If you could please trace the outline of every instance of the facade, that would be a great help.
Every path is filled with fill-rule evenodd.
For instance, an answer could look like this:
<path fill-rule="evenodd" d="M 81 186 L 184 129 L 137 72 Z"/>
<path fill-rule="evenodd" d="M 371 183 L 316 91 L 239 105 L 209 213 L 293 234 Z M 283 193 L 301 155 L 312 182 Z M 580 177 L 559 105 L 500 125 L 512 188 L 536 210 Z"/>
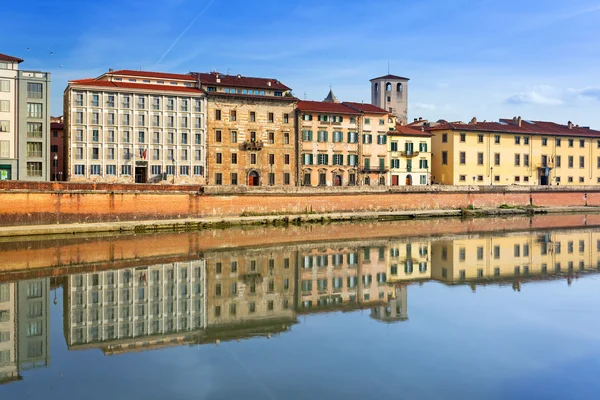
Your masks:
<path fill-rule="evenodd" d="M 361 139 L 359 146 L 359 169 L 360 183 L 365 186 L 376 185 L 390 185 L 389 173 L 390 163 L 387 141 L 389 133 L 393 131 L 396 124 L 396 117 L 381 108 L 368 104 L 345 102 L 343 104 L 361 112 L 360 118 L 359 131 Z"/>
<path fill-rule="evenodd" d="M 65 149 L 64 125 L 63 116 L 59 117 L 51 117 L 51 125 L 50 148 L 49 157 L 52 169 L 51 172 L 51 181 L 63 181 L 65 178 L 65 156 L 64 147 Z"/>
<path fill-rule="evenodd" d="M 398 123 L 405 125 L 408 119 L 408 78 L 388 74 L 377 78 L 371 79 L 371 104 L 383 109 L 396 116 Z"/>
<path fill-rule="evenodd" d="M 201 89 L 208 94 L 207 153 L 207 185 L 286 186 L 296 185 L 296 167 L 294 127 L 294 110 L 297 99 L 292 96 L 290 88 L 274 79 L 246 77 L 239 75 L 227 75 L 214 72 L 210 73 L 192 73 L 199 83 Z"/>
<path fill-rule="evenodd" d="M 190 75 L 124 70 L 111 71 L 96 78 L 70 81 L 64 93 L 66 164 L 66 180 L 77 182 L 100 182 L 202 184 L 205 180 L 206 136 L 206 95 L 198 86 L 195 78 Z"/>
<path fill-rule="evenodd" d="M 64 308 L 65 334 L 68 348 L 103 347 L 105 352 L 117 352 L 125 346 L 137 347 L 154 341 L 161 336 L 172 336 L 176 338 L 206 328 L 205 279 L 205 265 L 203 260 L 188 262 L 179 262 L 118 270 L 69 275 L 64 290 L 65 295 Z"/>
<path fill-rule="evenodd" d="M 502 119 L 498 122 L 479 122 L 474 118 L 469 124 L 455 123 L 445 123 L 428 129 L 433 134 L 432 143 L 434 151 L 432 162 L 432 180 L 436 183 L 454 185 L 595 185 L 600 183 L 600 131 L 574 125 L 570 122 L 565 125 L 541 121 L 527 121 L 517 117 L 511 119 Z"/>
<path fill-rule="evenodd" d="M 50 164 L 48 158 L 50 146 L 50 74 L 45 72 L 19 70 L 19 65 L 23 60 L 18 58 L 0 54 L 0 180 L 7 180 L 44 181 L 50 179 Z"/>
<path fill-rule="evenodd" d="M 321 186 L 388 185 L 388 180 L 389 163 L 387 147 L 388 133 L 394 129 L 396 118 L 384 110 L 372 105 L 348 102 L 338 103 L 331 91 L 324 102 L 310 101 L 299 101 L 297 107 L 297 127 L 300 183 L 304 186 Z"/>
<path fill-rule="evenodd" d="M 427 185 L 431 183 L 430 178 L 431 166 L 432 144 L 431 142 L 432 134 L 423 130 L 415 129 L 397 124 L 394 130 L 388 133 L 388 147 L 390 163 L 390 179 L 389 184 L 395 186 Z"/>
<path fill-rule="evenodd" d="M 50 361 L 50 354 L 49 350 L 50 338 L 50 278 L 42 278 L 20 281 L 16 283 L 17 316 L 18 336 L 17 354 L 19 367 L 20 370 L 24 370 L 47 367 Z"/>

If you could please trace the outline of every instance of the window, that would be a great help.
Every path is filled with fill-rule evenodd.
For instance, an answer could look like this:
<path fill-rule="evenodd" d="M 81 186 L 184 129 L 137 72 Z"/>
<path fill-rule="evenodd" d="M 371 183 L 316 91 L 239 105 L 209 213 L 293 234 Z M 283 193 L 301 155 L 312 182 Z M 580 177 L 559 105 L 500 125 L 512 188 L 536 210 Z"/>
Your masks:
<path fill-rule="evenodd" d="M 494 143 L 496 144 L 500 144 L 500 135 L 495 135 L 494 138 Z"/>
<path fill-rule="evenodd" d="M 328 140 L 328 132 L 326 131 L 318 131 L 318 135 L 317 140 L 319 142 L 327 142 Z"/>
<path fill-rule="evenodd" d="M 27 117 L 34 118 L 41 118 L 43 117 L 42 110 L 42 104 L 34 103 L 27 103 Z"/>
<path fill-rule="evenodd" d="M 370 134 L 364 134 L 363 137 L 363 143 L 366 144 L 371 144 L 372 142 L 372 135 Z"/>
<path fill-rule="evenodd" d="M 27 176 L 32 177 L 41 177 L 42 175 L 42 163 L 40 162 L 28 162 L 26 163 L 27 171 Z"/>
<path fill-rule="evenodd" d="M 546 137 L 542 137 L 541 142 L 542 146 L 547 146 L 547 139 Z"/>
<path fill-rule="evenodd" d="M 116 165 L 106 165 L 106 174 L 109 175 L 116 175 Z M 114 150 L 113 148 L 112 150 Z"/>
<path fill-rule="evenodd" d="M 560 138 L 556 138 L 555 141 L 556 148 L 557 147 L 561 147 L 561 140 Z"/>
<path fill-rule="evenodd" d="M 222 131 L 220 130 L 216 130 L 215 133 L 215 142 L 219 143 L 222 142 Z"/>
<path fill-rule="evenodd" d="M 3 92 L 9 92 L 10 90 L 10 81 L 4 80 L 0 80 L 0 91 Z"/>
<path fill-rule="evenodd" d="M 216 173 L 215 176 L 215 184 L 218 185 L 222 185 L 222 173 Z"/>
<path fill-rule="evenodd" d="M 40 83 L 29 83 L 28 81 L 27 86 L 27 96 L 28 98 L 37 99 L 42 99 L 43 97 L 43 85 Z"/>
<path fill-rule="evenodd" d="M 268 132 L 268 143 L 270 144 L 274 144 L 275 142 L 275 136 L 274 132 Z"/>
<path fill-rule="evenodd" d="M 237 185 L 238 183 L 238 174 L 236 173 L 231 173 L 231 177 L 230 175 L 231 181 L 231 185 Z"/>
<path fill-rule="evenodd" d="M 126 176 L 130 176 L 132 173 L 132 169 L 131 165 L 122 165 L 121 170 L 121 174 Z"/>
<path fill-rule="evenodd" d="M 573 168 L 574 161 L 574 157 L 572 156 L 568 156 L 568 168 Z"/>
<path fill-rule="evenodd" d="M 446 151 L 442 151 L 442 165 L 448 165 L 448 152 Z"/>
<path fill-rule="evenodd" d="M 108 148 L 107 151 L 107 159 L 110 160 L 114 160 L 115 158 L 115 149 L 113 148 Z"/>
<path fill-rule="evenodd" d="M 274 113 L 270 112 L 268 114 L 268 121 L 269 123 L 273 123 L 274 121 Z"/>
<path fill-rule="evenodd" d="M 269 161 L 269 165 L 274 165 L 275 163 L 275 155 L 273 154 L 269 154 L 268 157 Z"/>
<path fill-rule="evenodd" d="M 348 132 L 348 143 L 358 143 L 358 132 Z"/>
<path fill-rule="evenodd" d="M 250 163 L 252 164 L 256 164 L 257 162 L 257 154 L 253 153 L 251 154 L 250 155 Z"/>
<path fill-rule="evenodd" d="M 516 166 L 520 166 L 520 158 L 521 160 L 520 154 L 515 154 L 515 158 L 514 163 L 515 163 L 514 165 Z"/>
<path fill-rule="evenodd" d="M 529 167 L 529 154 L 524 154 L 523 157 L 523 166 Z"/>
<path fill-rule="evenodd" d="M 283 144 L 287 144 L 286 145 L 290 144 L 290 134 L 287 132 L 286 131 L 283 135 Z"/>
<path fill-rule="evenodd" d="M 185 165 L 187 166 L 180 166 L 180 175 L 184 176 L 188 176 L 189 174 L 189 166 Z"/>
<path fill-rule="evenodd" d="M 477 155 L 477 165 L 482 166 L 484 162 L 484 153 L 482 152 L 478 152 Z"/>
<path fill-rule="evenodd" d="M 93 175 L 101 175 L 101 166 L 99 165 L 91 165 L 90 168 L 90 174 Z"/>
<path fill-rule="evenodd" d="M 0 112 L 9 112 L 10 110 L 10 102 L 7 100 L 0 100 Z"/>
<path fill-rule="evenodd" d="M 217 109 L 216 111 L 215 109 L 215 120 L 221 120 L 221 110 Z"/>
<path fill-rule="evenodd" d="M 483 134 L 479 134 L 478 133 L 477 138 L 478 143 L 483 143 L 483 138 L 484 138 Z"/>
<path fill-rule="evenodd" d="M 499 166 L 500 164 L 500 153 L 495 153 L 494 156 L 494 165 Z"/>
<path fill-rule="evenodd" d="M 27 122 L 27 137 L 30 138 L 42 138 L 42 123 L 37 123 Z M 7 132 L 8 130 L 8 121 L 0 121 L 0 132 Z M 6 131 L 4 127 L 4 126 L 3 122 L 6 122 Z"/>
<path fill-rule="evenodd" d="M 290 173 L 286 173 L 288 172 L 284 173 L 284 185 L 290 185 Z"/>
<path fill-rule="evenodd" d="M 462 133 L 460 135 L 460 142 L 464 142 L 462 143 L 466 142 L 466 134 Z"/>
<path fill-rule="evenodd" d="M 268 184 L 271 186 L 275 185 L 275 174 L 273 173 L 269 173 L 268 176 Z"/>
<path fill-rule="evenodd" d="M 231 156 L 231 164 L 237 164 L 237 153 L 232 153 Z M 220 153 L 216 153 L 219 155 L 220 155 Z M 218 160 L 217 163 L 220 163 Z M 219 158 L 216 159 L 219 160 Z"/>
<path fill-rule="evenodd" d="M 466 181 L 466 175 L 459 175 L 459 181 L 464 182 Z"/>
<path fill-rule="evenodd" d="M 377 138 L 377 144 L 386 144 L 387 142 L 387 136 L 385 135 L 378 135 Z M 341 135 L 341 132 L 340 133 Z"/>
<path fill-rule="evenodd" d="M 585 140 L 581 139 L 579 140 L 580 148 L 584 148 L 585 146 Z"/>
<path fill-rule="evenodd" d="M 304 141 L 308 141 L 308 142 L 312 141 L 312 131 L 310 130 L 303 130 L 302 133 L 302 140 Z"/>
<path fill-rule="evenodd" d="M 466 152 L 460 152 L 459 155 L 459 163 L 462 165 L 466 164 Z"/>
<path fill-rule="evenodd" d="M 584 156 L 580 156 L 579 159 L 579 166 L 580 168 L 584 168 L 585 164 L 585 158 Z"/>
<path fill-rule="evenodd" d="M 222 153 L 216 153 L 215 156 L 216 160 L 216 164 L 222 164 Z"/>
<path fill-rule="evenodd" d="M 562 156 L 558 155 L 556 157 L 556 167 L 559 168 L 561 167 L 561 157 Z"/>
<path fill-rule="evenodd" d="M 514 139 L 515 145 L 519 145 L 521 140 L 521 137 L 519 136 L 515 136 Z"/>
<path fill-rule="evenodd" d="M 153 176 L 160 176 L 162 170 L 161 165 L 152 165 L 151 170 L 151 172 Z"/>
<path fill-rule="evenodd" d="M 447 143 L 448 139 L 448 135 L 445 133 L 443 133 L 442 136 L 442 143 Z"/>
<path fill-rule="evenodd" d="M 525 136 L 527 137 L 523 137 L 524 145 L 528 145 L 529 143 L 529 137 Z"/>
<path fill-rule="evenodd" d="M 195 167 L 194 165 L 194 175 L 198 176 L 202 176 L 203 174 L 203 167 L 201 166 L 196 165 Z"/>

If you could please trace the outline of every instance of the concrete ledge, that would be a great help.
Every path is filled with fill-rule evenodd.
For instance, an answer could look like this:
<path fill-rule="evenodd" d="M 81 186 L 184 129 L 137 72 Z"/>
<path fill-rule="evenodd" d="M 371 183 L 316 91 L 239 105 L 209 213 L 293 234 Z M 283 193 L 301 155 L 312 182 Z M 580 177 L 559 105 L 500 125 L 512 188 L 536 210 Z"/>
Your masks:
<path fill-rule="evenodd" d="M 579 213 L 600 214 L 600 207 L 554 207 L 552 208 L 529 208 L 493 209 L 453 210 L 393 211 L 346 213 L 303 214 L 270 215 L 260 216 L 232 217 L 191 218 L 172 220 L 127 221 L 118 222 L 86 223 L 0 227 L 0 237 L 13 237 L 47 235 L 70 235 L 84 233 L 122 232 L 191 231 L 205 229 L 214 229 L 245 225 L 279 225 L 313 223 L 327 223 L 339 221 L 389 221 L 407 219 L 465 217 L 527 215 L 551 213 Z"/>

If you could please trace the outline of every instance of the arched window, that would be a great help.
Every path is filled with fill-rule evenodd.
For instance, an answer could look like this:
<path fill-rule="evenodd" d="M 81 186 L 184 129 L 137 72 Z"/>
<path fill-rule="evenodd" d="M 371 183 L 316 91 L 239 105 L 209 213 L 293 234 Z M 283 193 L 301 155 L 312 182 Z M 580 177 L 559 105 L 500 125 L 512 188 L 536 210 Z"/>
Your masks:
<path fill-rule="evenodd" d="M 386 91 L 389 92 L 392 90 L 392 86 L 391 83 L 387 82 L 389 83 L 386 83 Z"/>
<path fill-rule="evenodd" d="M 402 83 L 398 83 L 397 86 L 397 92 L 402 93 L 403 89 L 403 87 Z"/>
<path fill-rule="evenodd" d="M 375 83 L 374 88 L 375 93 L 377 93 L 379 89 L 379 84 L 377 83 Z"/>

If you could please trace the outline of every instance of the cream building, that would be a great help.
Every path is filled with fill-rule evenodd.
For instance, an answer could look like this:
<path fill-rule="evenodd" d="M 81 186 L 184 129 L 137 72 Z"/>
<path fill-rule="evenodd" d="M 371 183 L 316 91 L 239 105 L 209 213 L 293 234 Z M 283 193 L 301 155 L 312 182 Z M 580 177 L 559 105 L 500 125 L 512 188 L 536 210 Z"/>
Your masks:
<path fill-rule="evenodd" d="M 16 292 L 15 283 L 0 283 L 0 384 L 20 379 L 17 356 L 17 349 L 16 310 Z"/>
<path fill-rule="evenodd" d="M 474 118 L 469 124 L 455 123 L 444 123 L 428 129 L 433 134 L 432 143 L 434 154 L 432 161 L 432 180 L 436 183 L 454 185 L 594 185 L 600 184 L 600 131 L 578 126 L 571 123 L 564 125 L 551 122 L 522 120 L 520 116 L 512 119 L 502 119 L 498 122 L 479 122 Z"/>
<path fill-rule="evenodd" d="M 96 78 L 75 80 L 69 82 L 64 94 L 65 129 L 67 152 L 67 179 L 74 182 L 97 182 L 203 184 L 206 176 L 206 95 L 198 86 L 197 79 L 190 75 L 126 70 L 110 71 Z"/>
<path fill-rule="evenodd" d="M 42 181 L 50 179 L 50 160 L 49 156 L 50 148 L 50 74 L 45 72 L 20 70 L 19 65 L 23 60 L 16 57 L 0 54 L 0 180 L 9 180 Z"/>
<path fill-rule="evenodd" d="M 419 129 L 415 129 L 397 124 L 393 131 L 388 132 L 388 147 L 390 163 L 390 184 L 393 186 L 427 185 L 431 183 L 430 179 L 432 150 L 431 133 Z"/>

